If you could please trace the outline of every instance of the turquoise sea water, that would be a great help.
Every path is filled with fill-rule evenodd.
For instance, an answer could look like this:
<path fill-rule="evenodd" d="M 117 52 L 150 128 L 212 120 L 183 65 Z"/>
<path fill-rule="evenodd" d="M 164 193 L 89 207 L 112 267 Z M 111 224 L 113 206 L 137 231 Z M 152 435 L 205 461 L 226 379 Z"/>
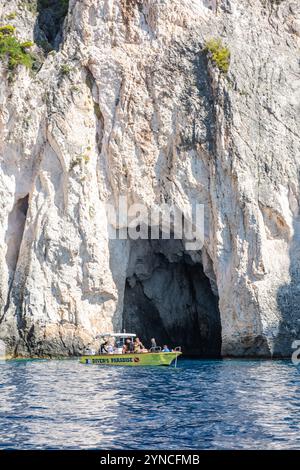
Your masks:
<path fill-rule="evenodd" d="M 0 449 L 210 449 L 300 449 L 300 371 L 288 361 L 213 360 L 215 361 L 181 359 L 177 368 L 143 368 L 87 366 L 79 364 L 77 360 L 59 361 L 18 361 L 0 363 Z"/>

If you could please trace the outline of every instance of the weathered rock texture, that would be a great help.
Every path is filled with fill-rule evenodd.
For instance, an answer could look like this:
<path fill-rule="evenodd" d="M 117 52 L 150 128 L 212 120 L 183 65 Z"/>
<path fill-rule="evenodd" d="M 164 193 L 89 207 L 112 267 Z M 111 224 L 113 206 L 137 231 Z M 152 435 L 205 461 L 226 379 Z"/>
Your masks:
<path fill-rule="evenodd" d="M 165 331 L 169 342 L 181 341 L 193 352 L 218 354 L 222 341 L 222 355 L 289 355 L 292 340 L 300 337 L 300 242 L 299 193 L 300 3 L 295 0 L 70 0 L 68 13 L 62 26 L 49 10 L 45 13 L 39 1 L 37 13 L 33 8 L 35 1 L 2 0 L 0 6 L 1 24 L 15 24 L 20 38 L 52 46 L 56 50 L 46 55 L 38 72 L 31 73 L 20 65 L 12 81 L 2 60 L 0 67 L 0 337 L 4 339 L 11 354 L 22 355 L 78 354 L 102 330 L 117 330 L 136 319 L 138 331 L 151 337 L 151 317 L 155 334 Z M 188 210 L 197 203 L 205 203 L 206 235 L 203 250 L 192 258 L 181 243 L 162 246 L 145 241 L 136 245 L 130 241 L 109 241 L 105 202 L 115 203 L 120 194 L 147 205 L 172 202 L 182 209 Z M 206 40 L 220 37 L 232 52 L 229 74 L 223 75 L 208 61 L 203 49 Z M 17 13 L 13 19 L 5 19 L 12 12 Z"/>

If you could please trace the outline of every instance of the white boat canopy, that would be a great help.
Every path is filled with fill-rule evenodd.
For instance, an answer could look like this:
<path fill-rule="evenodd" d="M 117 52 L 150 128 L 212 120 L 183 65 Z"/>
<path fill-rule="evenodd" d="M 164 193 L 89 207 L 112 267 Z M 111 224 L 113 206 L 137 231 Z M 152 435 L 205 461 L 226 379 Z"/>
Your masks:
<path fill-rule="evenodd" d="M 108 337 L 121 338 L 125 338 L 136 337 L 136 334 L 130 333 L 101 333 L 96 336 L 98 337 Z"/>

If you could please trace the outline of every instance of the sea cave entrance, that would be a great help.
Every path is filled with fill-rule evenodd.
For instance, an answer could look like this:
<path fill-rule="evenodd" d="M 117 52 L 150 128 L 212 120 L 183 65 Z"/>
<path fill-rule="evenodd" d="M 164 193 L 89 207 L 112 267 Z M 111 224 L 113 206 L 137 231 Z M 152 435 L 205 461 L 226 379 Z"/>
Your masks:
<path fill-rule="evenodd" d="M 134 332 L 143 339 L 145 345 L 149 345 L 151 337 L 155 337 L 158 344 L 167 344 L 173 347 L 181 345 L 185 354 L 206 357 L 220 357 L 221 351 L 221 325 L 216 284 L 203 272 L 202 252 L 186 252 L 181 240 L 172 239 L 168 240 L 139 240 L 131 241 L 130 257 L 128 267 L 124 298 L 123 327 L 126 331 Z"/>

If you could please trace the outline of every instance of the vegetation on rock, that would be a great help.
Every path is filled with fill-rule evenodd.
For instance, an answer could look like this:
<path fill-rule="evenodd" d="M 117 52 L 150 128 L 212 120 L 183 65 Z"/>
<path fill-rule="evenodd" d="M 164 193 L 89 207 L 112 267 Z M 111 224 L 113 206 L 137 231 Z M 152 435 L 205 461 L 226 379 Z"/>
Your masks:
<path fill-rule="evenodd" d="M 60 74 L 63 76 L 69 76 L 72 71 L 72 67 L 70 65 L 66 64 L 62 64 L 60 68 Z"/>
<path fill-rule="evenodd" d="M 204 50 L 205 50 L 209 58 L 213 63 L 221 72 L 226 73 L 228 72 L 230 63 L 230 52 L 228 47 L 222 45 L 221 39 L 211 39 L 206 42 Z"/>
<path fill-rule="evenodd" d="M 5 25 L 0 27 L 0 58 L 3 60 L 7 60 L 9 70 L 13 70 L 19 65 L 23 65 L 31 70 L 32 68 L 34 60 L 32 54 L 27 50 L 34 45 L 31 41 L 21 42 L 19 40 L 16 36 L 16 29 L 11 25 Z"/>
<path fill-rule="evenodd" d="M 79 166 L 83 164 L 87 164 L 90 160 L 90 156 L 86 154 L 77 154 L 73 159 L 70 164 L 70 166 L 69 171 L 73 170 L 77 165 Z"/>
<path fill-rule="evenodd" d="M 9 36 L 14 34 L 16 29 L 15 28 L 15 27 L 9 24 L 0 27 L 0 34 L 4 36 Z"/>
<path fill-rule="evenodd" d="M 12 20 L 16 18 L 17 14 L 16 12 L 12 12 L 8 14 L 5 16 L 5 19 L 10 20 Z"/>

